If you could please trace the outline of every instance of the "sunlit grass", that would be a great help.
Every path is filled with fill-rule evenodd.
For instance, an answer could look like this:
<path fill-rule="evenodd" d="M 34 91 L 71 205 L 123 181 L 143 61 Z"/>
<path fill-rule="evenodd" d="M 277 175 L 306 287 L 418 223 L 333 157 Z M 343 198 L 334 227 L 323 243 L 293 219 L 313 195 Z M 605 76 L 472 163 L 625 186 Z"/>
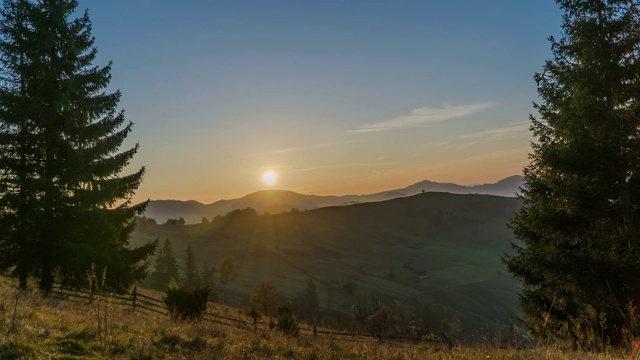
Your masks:
<path fill-rule="evenodd" d="M 190 323 L 171 321 L 167 316 L 143 314 L 124 307 L 108 305 L 109 347 L 105 350 L 100 343 L 94 305 L 62 299 L 54 295 L 45 299 L 36 292 L 19 293 L 13 282 L 0 277 L 0 359 L 22 358 L 29 359 L 74 359 L 97 358 L 146 359 L 391 359 L 610 359 L 625 358 L 623 352 L 608 354 L 592 354 L 567 350 L 558 345 L 523 348 L 497 348 L 489 344 L 470 346 L 450 347 L 435 343 L 419 343 L 379 342 L 373 339 L 356 342 L 343 340 L 302 336 L 295 338 L 288 337 L 276 330 L 263 329 L 256 332 L 208 322 Z M 244 317 L 237 309 L 218 306 L 212 311 L 236 317 Z M 16 295 L 18 300 L 15 310 L 15 324 L 12 330 Z"/>

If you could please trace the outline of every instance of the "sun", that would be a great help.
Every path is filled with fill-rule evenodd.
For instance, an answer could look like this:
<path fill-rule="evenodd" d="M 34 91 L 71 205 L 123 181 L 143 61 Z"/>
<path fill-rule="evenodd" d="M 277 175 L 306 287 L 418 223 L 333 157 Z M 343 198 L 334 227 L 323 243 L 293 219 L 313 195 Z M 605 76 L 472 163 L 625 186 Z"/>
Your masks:
<path fill-rule="evenodd" d="M 266 171 L 268 172 L 263 173 L 262 178 L 262 182 L 267 185 L 273 185 L 275 184 L 277 180 L 277 176 L 275 172 L 271 171 Z"/>

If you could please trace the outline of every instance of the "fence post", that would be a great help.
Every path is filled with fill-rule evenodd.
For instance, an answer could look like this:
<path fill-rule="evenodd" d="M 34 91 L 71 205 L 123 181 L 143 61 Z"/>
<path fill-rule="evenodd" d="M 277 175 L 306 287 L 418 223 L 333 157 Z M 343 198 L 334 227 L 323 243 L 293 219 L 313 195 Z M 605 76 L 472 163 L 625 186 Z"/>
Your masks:
<path fill-rule="evenodd" d="M 134 311 L 136 306 L 137 290 L 137 286 L 134 286 L 132 293 L 132 299 L 133 309 Z"/>

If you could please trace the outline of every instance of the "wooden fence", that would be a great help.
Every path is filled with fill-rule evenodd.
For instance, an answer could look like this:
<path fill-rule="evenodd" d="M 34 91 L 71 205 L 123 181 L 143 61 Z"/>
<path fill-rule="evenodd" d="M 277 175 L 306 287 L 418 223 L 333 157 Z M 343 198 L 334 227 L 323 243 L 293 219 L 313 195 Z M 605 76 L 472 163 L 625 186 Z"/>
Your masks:
<path fill-rule="evenodd" d="M 100 301 L 104 301 L 110 304 L 125 307 L 129 307 L 132 311 L 152 313 L 169 316 L 170 314 L 163 300 L 160 300 L 150 296 L 142 294 L 135 286 L 130 294 L 124 295 L 110 294 L 106 296 L 100 295 Z M 347 332 L 317 329 L 315 326 L 311 327 L 299 326 L 301 336 L 312 336 L 316 338 L 330 338 L 336 340 L 359 342 L 373 341 L 371 340 L 381 341 L 383 338 L 355 332 Z M 206 311 L 202 320 L 226 326 L 231 326 L 249 331 L 263 330 L 268 328 L 277 327 L 277 324 L 260 321 L 246 321 L 241 319 L 214 313 Z M 87 291 L 63 288 L 59 284 L 55 284 L 53 293 L 65 299 L 85 302 L 89 303 L 96 300 L 96 295 Z M 435 340 L 428 340 L 403 336 L 384 336 L 384 340 L 409 341 L 414 342 L 425 341 L 443 344 L 450 343 L 446 337 L 442 337 L 447 342 Z"/>

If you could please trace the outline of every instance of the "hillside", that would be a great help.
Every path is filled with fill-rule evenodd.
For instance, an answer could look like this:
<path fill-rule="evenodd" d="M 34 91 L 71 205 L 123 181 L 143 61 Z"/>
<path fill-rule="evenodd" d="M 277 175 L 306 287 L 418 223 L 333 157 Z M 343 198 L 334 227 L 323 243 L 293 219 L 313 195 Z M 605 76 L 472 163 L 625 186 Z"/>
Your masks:
<path fill-rule="evenodd" d="M 178 257 L 182 257 L 188 240 L 194 248 L 198 261 L 213 264 L 226 254 L 235 256 L 238 263 L 237 278 L 228 286 L 238 305 L 242 305 L 250 292 L 265 280 L 271 280 L 289 300 L 302 290 L 310 278 L 316 282 L 327 322 L 351 318 L 351 307 L 357 303 L 386 303 L 405 315 L 414 314 L 434 328 L 445 322 L 457 321 L 467 331 L 504 328 L 513 325 L 519 284 L 508 276 L 499 258 L 508 249 L 513 236 L 505 225 L 510 217 L 519 207 L 518 199 L 485 195 L 462 195 L 428 192 L 412 196 L 385 201 L 259 216 L 251 212 L 237 212 L 208 224 L 180 226 L 158 225 L 134 232 L 134 244 L 158 237 L 171 239 Z M 349 296 L 343 290 L 346 283 L 357 284 L 356 295 Z"/>
<path fill-rule="evenodd" d="M 374 202 L 415 195 L 423 192 L 447 192 L 457 194 L 482 194 L 513 197 L 522 183 L 522 176 L 513 176 L 491 184 L 487 184 L 475 186 L 465 186 L 449 183 L 438 183 L 425 180 L 401 189 L 397 189 L 366 195 L 323 196 L 300 194 L 292 191 L 278 190 L 259 191 L 237 199 L 221 200 L 208 205 L 196 201 L 160 200 L 151 201 L 144 215 L 162 223 L 171 218 L 184 218 L 188 224 L 199 223 L 204 216 L 210 219 L 218 215 L 223 215 L 235 209 L 253 208 L 260 214 L 267 212 L 273 214 L 288 211 L 292 209 L 307 210 L 330 206 L 335 206 L 366 202 Z"/>
<path fill-rule="evenodd" d="M 402 360 L 447 359 L 473 360 L 478 359 L 583 359 L 598 360 L 627 358 L 626 353 L 613 350 L 601 355 L 572 350 L 556 343 L 549 346 L 524 346 L 520 339 L 510 342 L 495 338 L 485 339 L 484 343 L 471 346 L 459 345 L 452 349 L 437 342 L 422 341 L 417 343 L 362 338 L 301 335 L 297 337 L 287 336 L 276 330 L 261 325 L 255 333 L 251 327 L 236 325 L 231 320 L 225 323 L 172 321 L 168 316 L 143 311 L 138 307 L 134 312 L 130 306 L 121 306 L 99 300 L 89 305 L 85 301 L 55 294 L 45 299 L 35 291 L 19 292 L 15 281 L 0 276 L 0 359 L 239 359 L 298 359 L 302 360 L 341 359 L 393 359 Z M 207 311 L 233 319 L 251 321 L 241 310 L 209 303 Z M 96 314 L 99 305 L 103 319 L 108 321 L 108 328 L 98 321 Z"/>

